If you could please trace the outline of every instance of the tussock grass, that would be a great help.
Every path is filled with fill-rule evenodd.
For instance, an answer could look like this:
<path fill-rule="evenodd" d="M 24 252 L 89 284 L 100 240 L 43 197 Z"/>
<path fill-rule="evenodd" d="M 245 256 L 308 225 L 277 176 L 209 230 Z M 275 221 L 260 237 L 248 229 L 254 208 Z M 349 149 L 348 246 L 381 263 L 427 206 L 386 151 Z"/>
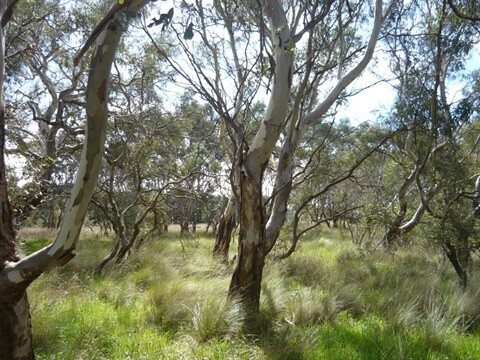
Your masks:
<path fill-rule="evenodd" d="M 371 254 L 360 253 L 341 233 L 329 229 L 308 238 L 290 258 L 280 261 L 269 258 L 264 272 L 259 323 L 262 331 L 256 335 L 242 333 L 243 314 L 237 301 L 227 301 L 227 291 L 233 268 L 210 255 L 214 240 L 211 235 L 191 236 L 180 241 L 179 234 L 169 234 L 163 238 L 150 240 L 119 265 L 110 264 L 101 276 L 93 276 L 93 268 L 109 249 L 110 240 L 93 232 L 80 240 L 78 257 L 65 266 L 41 277 L 31 285 L 30 295 L 36 352 L 38 359 L 313 359 L 480 359 L 480 282 L 473 276 L 469 289 L 463 293 L 458 290 L 454 273 L 442 258 L 420 246 L 400 249 L 395 255 L 379 252 Z M 33 251 L 48 240 L 41 231 L 24 238 L 22 246 L 26 253 Z"/>
<path fill-rule="evenodd" d="M 291 294 L 286 312 L 287 316 L 285 319 L 289 324 L 296 326 L 307 326 L 315 324 L 319 324 L 325 322 L 334 322 L 343 307 L 342 301 L 334 295 L 328 294 L 323 294 L 311 288 L 306 288 Z"/>
<path fill-rule="evenodd" d="M 240 333 L 244 316 L 239 303 L 234 301 L 229 301 L 225 298 L 220 298 L 216 297 L 196 303 L 192 309 L 190 309 L 193 335 L 199 341 L 206 341 L 221 338 L 227 336 L 233 336 Z"/>

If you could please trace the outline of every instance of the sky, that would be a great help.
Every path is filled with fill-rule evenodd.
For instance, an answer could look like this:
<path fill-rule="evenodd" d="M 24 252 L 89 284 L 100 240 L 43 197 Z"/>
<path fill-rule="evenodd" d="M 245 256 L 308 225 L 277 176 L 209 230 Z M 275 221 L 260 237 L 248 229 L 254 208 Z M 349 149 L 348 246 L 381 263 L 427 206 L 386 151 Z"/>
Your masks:
<path fill-rule="evenodd" d="M 363 75 L 355 81 L 348 90 L 366 88 L 366 89 L 349 99 L 348 104 L 341 109 L 336 117 L 341 118 L 348 118 L 352 124 L 357 124 L 366 121 L 374 121 L 378 120 L 379 114 L 383 114 L 389 111 L 395 99 L 396 92 L 393 85 L 396 83 L 383 82 L 375 84 L 378 80 L 378 76 L 386 78 L 392 77 L 388 67 L 388 61 L 385 59 L 375 64 L 371 63 Z M 468 85 L 460 76 L 458 79 L 448 84 L 448 92 L 449 100 L 453 102 L 461 98 L 463 89 Z M 477 44 L 466 61 L 464 73 L 467 74 L 480 69 L 480 44 Z M 375 74 L 370 70 L 375 67 Z M 373 84 L 375 85 L 368 87 Z"/>

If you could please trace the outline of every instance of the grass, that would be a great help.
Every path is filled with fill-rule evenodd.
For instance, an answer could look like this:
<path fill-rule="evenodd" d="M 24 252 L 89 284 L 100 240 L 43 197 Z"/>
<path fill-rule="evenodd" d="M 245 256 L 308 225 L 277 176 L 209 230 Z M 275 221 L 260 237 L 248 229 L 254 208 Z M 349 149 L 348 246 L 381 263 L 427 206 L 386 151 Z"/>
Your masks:
<path fill-rule="evenodd" d="M 420 246 L 402 249 L 394 256 L 384 253 L 362 254 L 339 232 L 325 229 L 316 236 L 304 241 L 290 258 L 283 261 L 268 260 L 264 275 L 261 311 L 263 333 L 254 336 L 240 332 L 243 316 L 237 303 L 226 301 L 226 293 L 233 268 L 212 257 L 213 236 L 203 234 L 180 240 L 174 233 L 147 243 L 120 265 L 108 267 L 102 276 L 93 276 L 93 267 L 109 249 L 110 239 L 87 232 L 80 241 L 77 258 L 62 268 L 43 275 L 31 285 L 29 293 L 31 305 L 35 348 L 38 359 L 457 359 L 480 359 L 480 311 L 478 279 L 473 279 L 467 293 L 458 292 L 454 273 L 442 258 Z M 20 239 L 24 253 L 35 251 L 51 239 L 51 235 L 30 230 Z"/>

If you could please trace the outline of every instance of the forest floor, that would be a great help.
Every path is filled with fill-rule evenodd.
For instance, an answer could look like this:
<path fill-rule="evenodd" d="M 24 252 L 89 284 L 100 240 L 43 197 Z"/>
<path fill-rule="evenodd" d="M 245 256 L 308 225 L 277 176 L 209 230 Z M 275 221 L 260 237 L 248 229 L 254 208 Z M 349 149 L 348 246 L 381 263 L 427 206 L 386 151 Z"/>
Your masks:
<path fill-rule="evenodd" d="M 101 276 L 92 275 L 94 266 L 110 249 L 111 239 L 87 230 L 81 239 L 76 258 L 64 267 L 43 275 L 31 285 L 29 293 L 37 359 L 313 359 L 459 359 L 480 359 L 480 283 L 474 275 L 469 289 L 463 293 L 459 291 L 455 275 L 449 263 L 432 247 L 413 245 L 401 249 L 393 255 L 383 252 L 362 254 L 342 231 L 323 230 L 303 241 L 296 252 L 286 260 L 269 259 L 265 269 L 259 334 L 246 334 L 241 332 L 242 314 L 237 304 L 225 301 L 233 266 L 212 257 L 214 235 L 201 233 L 182 238 L 176 233 L 169 233 L 146 242 L 125 261 L 119 265 L 109 266 Z M 23 253 L 30 253 L 51 241 L 51 232 L 31 229 L 20 233 L 19 240 Z"/>

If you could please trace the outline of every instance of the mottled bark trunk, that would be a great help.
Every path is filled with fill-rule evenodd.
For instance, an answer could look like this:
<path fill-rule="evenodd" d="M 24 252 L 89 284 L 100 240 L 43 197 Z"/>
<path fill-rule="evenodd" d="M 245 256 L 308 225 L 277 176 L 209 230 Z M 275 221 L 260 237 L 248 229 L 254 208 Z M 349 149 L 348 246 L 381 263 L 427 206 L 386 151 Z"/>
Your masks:
<path fill-rule="evenodd" d="M 21 291 L 16 297 L 5 302 L 0 302 L 0 359 L 21 359 L 23 360 L 34 359 L 30 313 L 29 305 L 26 291 Z"/>
<path fill-rule="evenodd" d="M 278 236 L 278 232 L 284 221 L 287 208 L 290 178 L 287 170 L 279 181 L 283 186 L 274 190 L 278 197 L 271 212 L 268 227 L 262 195 L 262 175 L 283 131 L 288 120 L 287 113 L 291 94 L 292 78 L 294 73 L 293 60 L 295 45 L 286 15 L 281 2 L 275 1 L 266 1 L 264 7 L 265 15 L 269 19 L 272 49 L 275 63 L 274 76 L 271 97 L 257 132 L 247 149 L 242 154 L 238 164 L 240 175 L 239 183 L 240 193 L 239 220 L 240 224 L 238 262 L 230 283 L 229 294 L 242 302 L 247 316 L 247 326 L 255 323 L 259 310 L 261 286 L 265 257 L 274 245 Z M 292 144 L 300 144 L 302 136 L 313 122 L 322 118 L 349 84 L 360 75 L 372 57 L 382 24 L 382 0 L 376 0 L 374 27 L 364 56 L 357 66 L 342 78 L 319 107 L 298 121 L 296 125 L 298 137 Z M 289 167 L 294 154 L 286 151 L 287 161 L 283 165 Z"/>
<path fill-rule="evenodd" d="M 268 162 L 286 122 L 293 72 L 293 51 L 289 50 L 293 44 L 292 36 L 286 15 L 281 3 L 276 1 L 266 1 L 265 6 L 265 13 L 269 20 L 271 32 L 275 66 L 273 85 L 270 99 L 260 126 L 248 149 L 239 164 L 239 190 L 240 194 L 239 219 L 240 228 L 238 244 L 238 263 L 231 280 L 229 291 L 230 296 L 238 298 L 242 303 L 247 316 L 247 326 L 256 319 L 259 310 L 261 286 L 265 257 L 273 244 L 267 244 L 266 229 L 266 217 L 262 194 L 262 177 Z"/>
<path fill-rule="evenodd" d="M 247 330 L 254 330 L 256 324 L 255 320 L 260 308 L 261 285 L 263 276 L 263 271 L 265 263 L 265 255 L 262 245 L 249 242 L 243 242 L 240 249 L 237 265 L 232 277 L 229 289 L 229 297 L 233 299 L 237 299 L 241 301 L 246 315 L 246 320 Z"/>
<path fill-rule="evenodd" d="M 225 210 L 220 219 L 216 235 L 216 240 L 213 251 L 213 255 L 218 255 L 226 261 L 228 261 L 229 248 L 230 246 L 232 235 L 236 225 L 235 212 L 235 201 L 233 195 L 229 200 Z"/>
<path fill-rule="evenodd" d="M 259 311 L 262 276 L 265 263 L 265 232 L 264 209 L 262 201 L 261 178 L 250 177 L 246 173 L 242 173 L 240 183 L 240 196 L 241 194 L 239 221 L 240 225 L 238 262 L 230 283 L 229 293 L 230 297 L 239 299 L 242 303 L 247 316 L 247 325 L 255 323 L 255 316 Z"/>

